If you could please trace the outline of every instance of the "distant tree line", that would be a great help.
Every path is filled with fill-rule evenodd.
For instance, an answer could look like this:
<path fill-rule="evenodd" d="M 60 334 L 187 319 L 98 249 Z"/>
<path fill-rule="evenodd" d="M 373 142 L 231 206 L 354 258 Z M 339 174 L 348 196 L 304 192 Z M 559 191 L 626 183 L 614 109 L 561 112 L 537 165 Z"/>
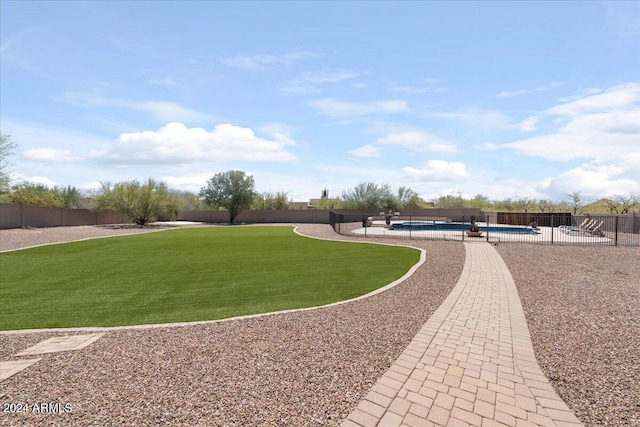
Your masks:
<path fill-rule="evenodd" d="M 280 210 L 289 209 L 292 203 L 286 192 L 256 192 L 253 177 L 241 171 L 233 170 L 215 174 L 197 194 L 171 189 L 164 183 L 148 178 L 144 183 L 135 180 L 116 183 L 103 183 L 98 191 L 84 191 L 72 186 L 51 188 L 41 184 L 23 182 L 11 186 L 8 172 L 10 165 L 9 158 L 17 147 L 10 135 L 0 134 L 0 202 L 11 202 L 50 207 L 101 209 L 117 209 L 138 224 L 145 224 L 164 212 L 174 215 L 181 211 L 211 209 L 229 210 L 231 224 L 242 210 Z M 476 208 L 487 211 L 544 213 L 569 212 L 574 214 L 599 213 L 622 214 L 640 210 L 640 194 L 617 195 L 590 202 L 580 190 L 568 193 L 563 201 L 525 197 L 492 200 L 480 193 L 471 198 L 465 198 L 458 192 L 440 196 L 431 202 L 425 200 L 409 187 L 400 187 L 395 191 L 387 184 L 363 182 L 345 191 L 338 197 L 330 198 L 327 189 L 322 190 L 321 197 L 312 207 L 318 209 L 392 209 L 396 211 L 411 208 L 447 208 L 451 209 Z"/>
<path fill-rule="evenodd" d="M 82 191 L 72 186 L 50 188 L 44 185 L 25 182 L 13 186 L 1 196 L 0 201 L 20 203 L 49 207 L 82 208 L 99 210 L 108 208 L 118 210 L 139 224 L 145 224 L 162 213 L 169 213 L 175 216 L 181 211 L 213 209 L 229 210 L 231 224 L 242 210 L 285 210 L 291 208 L 292 202 L 286 192 L 255 192 L 253 177 L 239 171 L 232 171 L 217 174 L 208 181 L 198 194 L 170 189 L 166 184 L 150 178 L 143 182 L 134 180 L 115 183 L 103 183 L 98 191 Z M 440 208 L 453 209 L 476 208 L 486 211 L 543 213 L 568 212 L 575 214 L 595 214 L 599 213 L 622 214 L 640 210 L 640 198 L 638 194 L 619 195 L 588 203 L 579 192 L 567 194 L 567 200 L 558 202 L 553 200 L 524 197 L 513 199 L 492 200 L 480 194 L 470 198 L 463 198 L 459 192 L 441 196 L 431 202 L 424 201 L 415 191 L 407 187 L 400 187 L 394 192 L 389 185 L 365 182 L 343 192 L 340 197 L 331 198 L 326 191 L 310 208 L 321 209 L 392 209 L 396 211 L 411 208 Z"/>

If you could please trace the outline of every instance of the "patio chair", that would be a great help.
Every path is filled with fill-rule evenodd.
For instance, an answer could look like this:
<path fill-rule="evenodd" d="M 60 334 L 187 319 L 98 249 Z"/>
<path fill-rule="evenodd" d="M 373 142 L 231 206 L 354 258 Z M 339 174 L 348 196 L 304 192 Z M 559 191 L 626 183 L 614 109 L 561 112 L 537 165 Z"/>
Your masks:
<path fill-rule="evenodd" d="M 566 234 L 575 235 L 581 234 L 588 233 L 590 228 L 591 228 L 596 224 L 597 220 L 595 219 L 586 218 L 580 225 L 574 226 L 565 226 L 559 229 Z"/>
<path fill-rule="evenodd" d="M 589 220 L 587 223 L 580 226 L 576 227 L 577 231 L 589 231 L 589 229 L 593 227 L 597 222 L 597 219 L 591 219 L 593 220 Z"/>
<path fill-rule="evenodd" d="M 605 222 L 601 220 L 596 226 L 593 226 L 587 229 L 587 231 L 591 234 L 595 236 L 604 236 L 604 234 L 600 229 L 604 223 Z"/>
<path fill-rule="evenodd" d="M 587 217 L 578 225 L 561 225 L 558 227 L 560 231 L 565 233 L 568 234 L 572 232 L 578 232 L 583 230 L 585 225 L 589 223 L 591 220 Z"/>
<path fill-rule="evenodd" d="M 580 224 L 575 227 L 579 228 L 583 228 L 590 220 L 588 217 L 584 219 L 581 224 Z"/>

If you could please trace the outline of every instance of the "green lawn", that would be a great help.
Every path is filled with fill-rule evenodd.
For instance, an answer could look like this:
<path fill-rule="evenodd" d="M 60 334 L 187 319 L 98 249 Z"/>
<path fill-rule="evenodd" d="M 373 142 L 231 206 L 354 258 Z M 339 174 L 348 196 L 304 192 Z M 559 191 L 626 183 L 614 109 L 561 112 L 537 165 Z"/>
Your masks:
<path fill-rule="evenodd" d="M 387 284 L 400 277 L 419 260 L 419 251 L 409 248 L 315 240 L 296 235 L 291 227 L 217 227 L 182 229 L 54 245 L 0 254 L 0 330 L 56 327 L 111 326 L 221 319 L 234 316 L 321 305 L 362 295 Z"/>

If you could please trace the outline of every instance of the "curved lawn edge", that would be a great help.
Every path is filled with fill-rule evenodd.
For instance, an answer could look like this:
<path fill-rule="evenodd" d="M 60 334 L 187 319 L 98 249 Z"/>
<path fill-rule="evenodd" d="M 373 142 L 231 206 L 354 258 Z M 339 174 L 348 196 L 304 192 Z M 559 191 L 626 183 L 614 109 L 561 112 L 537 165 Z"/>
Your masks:
<path fill-rule="evenodd" d="M 323 309 L 355 302 L 378 294 L 386 291 L 405 281 L 414 274 L 416 270 L 426 262 L 426 250 L 409 245 L 362 241 L 343 240 L 322 238 L 303 234 L 298 231 L 298 225 L 293 226 L 293 232 L 299 236 L 313 239 L 331 241 L 350 243 L 362 243 L 386 246 L 395 246 L 411 248 L 420 251 L 420 257 L 417 263 L 412 266 L 403 276 L 388 284 L 363 295 L 349 299 L 312 307 L 308 307 L 247 315 L 236 316 L 222 319 L 171 323 L 150 324 L 106 327 L 81 327 L 59 328 L 25 329 L 0 331 L 0 335 L 27 334 L 33 333 L 56 332 L 102 332 L 122 330 L 163 328 L 175 327 L 179 327 L 237 321 L 252 319 L 269 316 Z M 52 243 L 38 246 L 44 246 L 59 243 Z M 89 238 L 84 240 L 89 240 L 94 238 Z M 94 237 L 97 238 L 106 238 L 104 237 Z"/>

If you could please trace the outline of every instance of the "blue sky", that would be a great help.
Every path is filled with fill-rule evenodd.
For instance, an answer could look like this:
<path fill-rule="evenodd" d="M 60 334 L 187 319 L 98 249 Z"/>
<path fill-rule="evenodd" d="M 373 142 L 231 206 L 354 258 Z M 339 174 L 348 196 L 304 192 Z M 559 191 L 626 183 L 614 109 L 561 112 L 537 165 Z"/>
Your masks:
<path fill-rule="evenodd" d="M 592 198 L 640 191 L 640 2 L 62 2 L 0 1 L 0 127 L 19 144 L 11 172 L 13 179 L 92 189 L 101 183 L 155 177 L 175 188 L 197 192 L 213 174 L 236 168 L 254 175 L 257 191 L 284 191 L 296 202 L 319 196 L 325 187 L 333 197 L 363 181 L 410 187 L 428 200 L 457 191 L 467 198 L 479 193 L 494 199 L 527 197 L 565 200 L 567 192 L 580 191 Z"/>

